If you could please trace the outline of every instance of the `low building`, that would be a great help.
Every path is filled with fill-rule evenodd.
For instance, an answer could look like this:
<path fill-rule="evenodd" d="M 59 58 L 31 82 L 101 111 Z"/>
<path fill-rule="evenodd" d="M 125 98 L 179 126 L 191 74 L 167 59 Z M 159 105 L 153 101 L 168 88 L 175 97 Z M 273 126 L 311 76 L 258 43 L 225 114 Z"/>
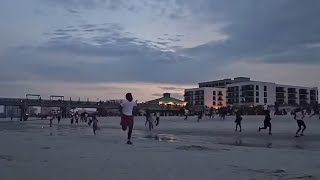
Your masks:
<path fill-rule="evenodd" d="M 210 108 L 212 107 L 216 109 L 227 106 L 226 93 L 227 89 L 225 88 L 204 87 L 200 88 L 186 89 L 185 90 L 185 95 L 184 93 L 185 100 L 190 106 L 197 107 L 205 107 Z"/>
<path fill-rule="evenodd" d="M 142 103 L 139 104 L 139 108 L 143 110 L 148 109 L 152 111 L 159 111 L 164 113 L 175 114 L 180 113 L 181 109 L 183 109 L 187 104 L 187 102 L 171 97 L 171 94 L 169 93 L 165 93 L 164 92 L 163 97 Z"/>

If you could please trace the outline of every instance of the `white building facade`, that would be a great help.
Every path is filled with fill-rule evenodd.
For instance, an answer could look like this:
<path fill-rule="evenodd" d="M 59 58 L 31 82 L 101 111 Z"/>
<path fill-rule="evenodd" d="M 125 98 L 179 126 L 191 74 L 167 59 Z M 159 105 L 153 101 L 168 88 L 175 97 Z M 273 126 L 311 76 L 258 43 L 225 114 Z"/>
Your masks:
<path fill-rule="evenodd" d="M 313 104 L 318 103 L 318 87 L 306 87 L 286 85 L 278 84 L 270 82 L 253 81 L 249 78 L 245 77 L 238 77 L 233 79 L 228 79 L 206 82 L 199 83 L 199 89 L 204 88 L 217 88 L 221 90 L 226 88 L 226 105 L 245 105 L 254 106 L 267 104 L 269 105 L 273 105 L 277 102 L 278 104 L 293 105 L 298 105 Z"/>
<path fill-rule="evenodd" d="M 201 87 L 203 88 L 201 88 L 185 89 L 185 95 L 184 93 L 185 101 L 190 104 L 189 105 L 193 106 L 206 107 L 210 108 L 212 107 L 217 109 L 221 107 L 225 107 L 227 104 L 227 98 L 226 100 L 227 93 L 227 89 L 225 88 Z"/>

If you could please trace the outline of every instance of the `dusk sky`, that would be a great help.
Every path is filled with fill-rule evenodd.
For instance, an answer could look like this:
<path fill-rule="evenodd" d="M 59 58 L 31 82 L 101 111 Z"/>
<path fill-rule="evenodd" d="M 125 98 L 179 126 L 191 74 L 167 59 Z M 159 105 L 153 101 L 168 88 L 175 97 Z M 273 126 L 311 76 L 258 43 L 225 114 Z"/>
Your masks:
<path fill-rule="evenodd" d="M 158 97 L 165 92 L 172 92 L 174 97 L 182 98 L 183 88 L 196 87 L 198 82 L 240 76 L 248 76 L 255 80 L 316 87 L 320 87 L 320 0 L 314 0 L 184 0 L 0 0 L 0 97 L 23 97 L 28 93 L 41 94 L 45 99 L 51 95 L 62 95 L 69 97 L 95 100 L 123 99 L 125 92 L 132 92 L 138 101 L 143 101 Z"/>

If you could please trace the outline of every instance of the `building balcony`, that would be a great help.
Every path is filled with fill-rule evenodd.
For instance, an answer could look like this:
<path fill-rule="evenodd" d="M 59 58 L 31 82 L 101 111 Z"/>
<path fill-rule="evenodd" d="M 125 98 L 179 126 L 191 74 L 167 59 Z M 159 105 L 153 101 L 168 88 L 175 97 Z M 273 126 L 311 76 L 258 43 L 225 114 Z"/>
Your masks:
<path fill-rule="evenodd" d="M 289 94 L 288 99 L 291 99 L 294 100 L 298 98 L 295 96 L 290 96 Z"/>

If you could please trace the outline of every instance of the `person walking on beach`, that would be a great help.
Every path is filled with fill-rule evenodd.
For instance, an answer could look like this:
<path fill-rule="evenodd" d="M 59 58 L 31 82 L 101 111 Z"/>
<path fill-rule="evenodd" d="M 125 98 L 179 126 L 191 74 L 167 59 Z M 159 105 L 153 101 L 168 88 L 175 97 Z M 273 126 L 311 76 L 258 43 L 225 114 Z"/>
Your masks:
<path fill-rule="evenodd" d="M 272 129 L 271 120 L 270 112 L 269 112 L 265 115 L 264 126 L 265 127 L 259 127 L 259 132 L 263 129 L 267 129 L 269 126 L 269 135 L 272 135 L 271 130 Z"/>
<path fill-rule="evenodd" d="M 74 122 L 74 113 L 72 111 L 71 115 L 71 119 L 70 122 L 72 126 Z"/>
<path fill-rule="evenodd" d="M 160 125 L 159 124 L 160 117 L 160 113 L 158 112 L 157 111 L 155 115 L 156 117 L 156 126 Z"/>
<path fill-rule="evenodd" d="M 146 116 L 145 126 L 146 126 L 148 122 L 149 122 L 151 118 L 151 114 L 149 110 L 150 109 L 146 109 L 145 114 L 146 112 L 145 116 Z"/>
<path fill-rule="evenodd" d="M 74 122 L 78 124 L 79 116 L 79 115 L 78 111 L 76 111 L 75 115 L 75 119 L 76 121 Z"/>
<path fill-rule="evenodd" d="M 188 119 L 188 115 L 189 111 L 190 110 L 186 109 L 183 111 L 185 112 L 185 116 L 184 120 L 187 120 Z"/>
<path fill-rule="evenodd" d="M 95 136 L 96 134 L 96 130 L 98 130 L 98 118 L 97 120 L 96 115 L 93 115 L 92 118 L 92 126 L 93 124 L 92 128 L 93 126 L 93 132 Z"/>
<path fill-rule="evenodd" d="M 61 112 L 58 112 L 57 115 L 58 124 L 60 124 L 60 121 L 62 116 Z"/>
<path fill-rule="evenodd" d="M 201 110 L 198 114 L 198 117 L 197 122 L 201 122 L 199 121 L 201 120 L 203 116 L 203 112 Z"/>
<path fill-rule="evenodd" d="M 239 130 L 238 129 L 238 125 L 240 129 L 239 132 L 242 132 L 242 128 L 241 124 L 242 118 L 240 112 L 238 112 L 240 111 L 236 112 L 236 117 L 235 124 L 236 122 L 236 127 L 235 131 Z"/>
<path fill-rule="evenodd" d="M 300 136 L 304 136 L 304 134 L 303 134 L 306 128 L 305 122 L 303 120 L 305 116 L 304 111 L 300 108 L 296 109 L 295 112 L 294 118 L 297 122 L 298 127 L 299 127 L 296 133 L 295 137 L 299 137 L 299 133 L 302 127 L 303 127 L 302 132 L 301 130 Z"/>
<path fill-rule="evenodd" d="M 121 121 L 120 125 L 122 126 L 122 130 L 125 131 L 128 129 L 127 144 L 132 144 L 131 139 L 132 132 L 134 123 L 133 111 L 136 106 L 137 108 L 137 103 L 134 101 L 131 93 L 127 93 L 126 96 L 126 100 L 123 101 L 120 105 L 119 110 L 121 114 Z"/>
<path fill-rule="evenodd" d="M 213 110 L 214 111 L 213 107 L 212 106 L 209 111 L 209 116 L 210 118 L 214 118 Z"/>

